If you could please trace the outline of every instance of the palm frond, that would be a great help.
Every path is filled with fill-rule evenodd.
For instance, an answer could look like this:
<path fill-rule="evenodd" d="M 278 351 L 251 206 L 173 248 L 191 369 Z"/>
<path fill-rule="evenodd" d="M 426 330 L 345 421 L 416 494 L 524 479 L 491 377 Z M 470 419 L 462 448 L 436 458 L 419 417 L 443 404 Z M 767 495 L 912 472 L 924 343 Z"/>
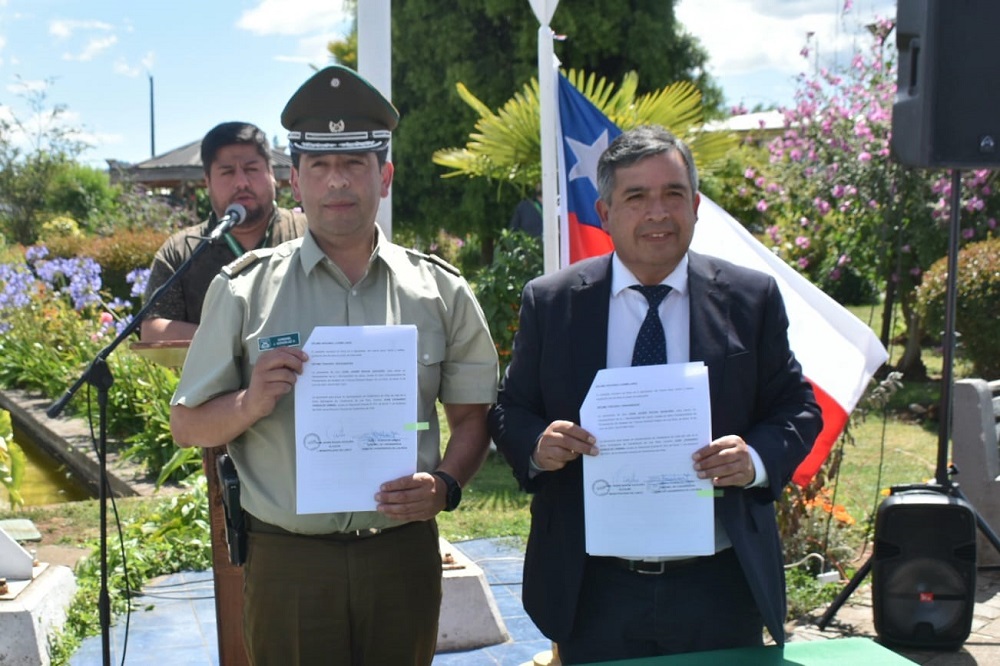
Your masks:
<path fill-rule="evenodd" d="M 540 155 L 539 84 L 533 79 L 495 112 L 488 107 L 461 83 L 455 84 L 458 94 L 479 116 L 464 148 L 447 148 L 434 152 L 433 162 L 450 170 L 442 177 L 482 177 L 524 188 L 537 184 L 541 170 Z M 662 125 L 689 143 L 701 171 L 710 173 L 737 141 L 732 135 L 724 133 L 706 133 L 699 130 L 703 122 L 700 91 L 690 82 L 677 82 L 657 91 L 637 97 L 639 78 L 636 72 L 627 73 L 618 86 L 592 73 L 572 69 L 564 72 L 569 81 L 615 124 L 625 130 L 644 124 Z"/>

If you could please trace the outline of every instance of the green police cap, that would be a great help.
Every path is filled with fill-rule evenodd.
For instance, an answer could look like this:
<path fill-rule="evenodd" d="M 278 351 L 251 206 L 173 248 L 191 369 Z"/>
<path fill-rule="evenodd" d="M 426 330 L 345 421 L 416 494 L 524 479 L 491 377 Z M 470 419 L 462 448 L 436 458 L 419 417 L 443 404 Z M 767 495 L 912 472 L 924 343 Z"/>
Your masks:
<path fill-rule="evenodd" d="M 304 83 L 290 98 L 281 115 L 281 124 L 289 131 L 288 138 L 291 151 L 303 153 L 329 153 L 334 152 L 351 153 L 377 151 L 388 147 L 392 131 L 398 124 L 399 114 L 390 102 L 371 84 L 351 69 L 336 64 L 320 70 Z"/>

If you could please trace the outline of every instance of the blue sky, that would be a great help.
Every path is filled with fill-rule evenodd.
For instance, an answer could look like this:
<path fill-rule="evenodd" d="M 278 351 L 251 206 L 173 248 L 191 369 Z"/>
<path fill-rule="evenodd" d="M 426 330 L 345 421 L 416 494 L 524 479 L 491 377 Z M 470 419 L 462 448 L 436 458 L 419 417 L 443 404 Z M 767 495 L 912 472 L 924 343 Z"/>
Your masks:
<path fill-rule="evenodd" d="M 258 123 L 271 136 L 285 137 L 278 118 L 286 100 L 313 72 L 308 66 L 327 64 L 326 44 L 348 29 L 339 0 L 175 0 L 167 3 L 142 0 L 0 0 L 0 115 L 14 111 L 21 120 L 32 117 L 18 93 L 24 86 L 46 86 L 47 105 L 64 104 L 68 125 L 84 128 L 83 138 L 95 146 L 83 156 L 90 163 L 103 165 L 108 157 L 135 163 L 151 156 L 149 75 L 153 75 L 155 98 L 155 147 L 158 154 L 197 139 L 218 122 L 237 119 Z"/>
<path fill-rule="evenodd" d="M 0 0 L 0 117 L 32 118 L 18 90 L 45 87 L 47 104 L 66 106 L 65 122 L 84 131 L 81 137 L 92 145 L 82 160 L 100 167 L 110 158 L 135 163 L 151 156 L 149 78 L 153 76 L 155 96 L 155 147 L 158 154 L 197 139 L 218 122 L 237 119 L 253 122 L 283 142 L 285 134 L 278 119 L 286 100 L 311 73 L 310 65 L 326 65 L 326 42 L 341 37 L 349 25 L 339 0 L 177 0 L 168 3 L 143 0 Z M 875 15 L 894 16 L 895 2 L 884 0 L 856 0 L 845 15 L 843 0 L 679 0 L 677 17 L 708 48 L 711 72 L 721 84 L 729 104 L 791 104 L 796 74 L 816 65 L 817 52 L 827 65 L 857 42 L 855 35 Z M 813 55 L 808 62 L 798 54 L 812 31 Z"/>

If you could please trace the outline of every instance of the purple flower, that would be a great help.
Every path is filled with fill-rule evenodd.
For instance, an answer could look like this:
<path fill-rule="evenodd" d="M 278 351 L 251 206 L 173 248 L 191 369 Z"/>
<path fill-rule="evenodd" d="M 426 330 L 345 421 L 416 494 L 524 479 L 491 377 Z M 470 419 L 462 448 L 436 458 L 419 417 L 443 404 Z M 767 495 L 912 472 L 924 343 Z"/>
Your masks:
<path fill-rule="evenodd" d="M 795 240 L 795 245 L 801 249 L 805 250 L 810 247 L 810 239 L 804 236 L 798 236 Z"/>
<path fill-rule="evenodd" d="M 36 246 L 32 246 L 26 249 L 25 258 L 29 264 L 33 264 L 42 259 L 48 256 L 49 252 L 48 248 L 44 245 L 40 245 Z"/>
<path fill-rule="evenodd" d="M 75 310 L 79 311 L 93 305 L 97 305 L 101 303 L 100 291 L 101 287 L 101 267 L 93 259 L 85 257 L 68 259 L 60 258 L 39 262 L 35 267 L 38 277 L 54 291 L 70 296 Z"/>
<path fill-rule="evenodd" d="M 34 287 L 34 278 L 28 270 L 22 266 L 9 264 L 0 264 L 0 312 L 21 308 L 29 304 L 32 291 Z"/>
<path fill-rule="evenodd" d="M 768 209 L 768 205 L 765 200 L 761 199 L 757 203 L 755 207 L 760 212 L 764 212 Z"/>
<path fill-rule="evenodd" d="M 150 269 L 146 268 L 137 268 L 129 272 L 126 276 L 126 282 L 132 285 L 130 295 L 134 297 L 141 297 L 145 292 L 150 274 Z"/>
<path fill-rule="evenodd" d="M 831 205 L 826 201 L 817 197 L 814 200 L 814 205 L 817 209 L 822 217 L 829 213 L 831 209 Z"/>
<path fill-rule="evenodd" d="M 871 153 L 866 151 L 862 151 L 858 156 L 858 160 L 861 162 L 866 163 L 871 161 L 872 157 Z"/>
<path fill-rule="evenodd" d="M 962 237 L 967 240 L 969 240 L 975 237 L 975 229 L 971 228 L 967 228 L 962 230 Z"/>
<path fill-rule="evenodd" d="M 809 261 L 806 257 L 802 257 L 797 260 L 797 263 L 800 269 L 806 269 L 809 265 Z"/>
<path fill-rule="evenodd" d="M 755 178 L 755 171 L 751 168 L 749 167 L 745 170 L 744 174 L 744 178 L 748 180 L 751 180 Z"/>

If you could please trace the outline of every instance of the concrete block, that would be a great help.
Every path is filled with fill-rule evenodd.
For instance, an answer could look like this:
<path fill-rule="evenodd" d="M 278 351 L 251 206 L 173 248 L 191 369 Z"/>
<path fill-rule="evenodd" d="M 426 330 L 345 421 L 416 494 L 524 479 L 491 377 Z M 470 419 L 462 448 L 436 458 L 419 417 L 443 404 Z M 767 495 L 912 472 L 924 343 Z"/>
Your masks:
<path fill-rule="evenodd" d="M 0 666 L 47 666 L 50 662 L 48 651 L 48 637 L 66 621 L 66 611 L 76 591 L 76 582 L 72 572 L 68 567 L 43 564 L 38 566 L 32 580 L 10 584 L 10 592 L 0 598 Z"/>
<path fill-rule="evenodd" d="M 437 650 L 442 652 L 474 649 L 509 641 L 510 637 L 481 568 L 448 542 L 441 538 L 440 549 L 444 559 L 443 592 L 438 634 Z"/>

